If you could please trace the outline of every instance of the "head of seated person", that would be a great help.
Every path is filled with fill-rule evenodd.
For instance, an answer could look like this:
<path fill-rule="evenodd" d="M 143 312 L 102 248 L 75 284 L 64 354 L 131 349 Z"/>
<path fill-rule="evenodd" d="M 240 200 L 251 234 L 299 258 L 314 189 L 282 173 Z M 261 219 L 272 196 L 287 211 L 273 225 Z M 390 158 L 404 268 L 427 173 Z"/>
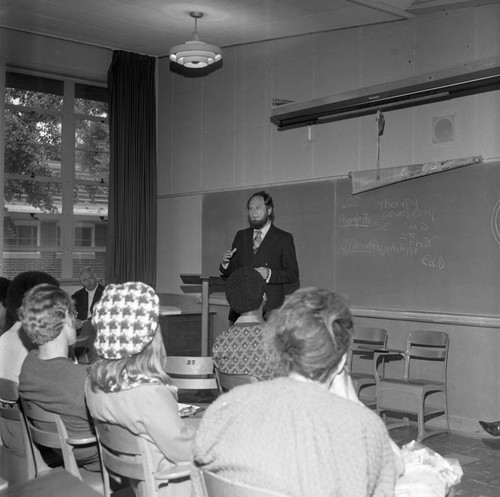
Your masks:
<path fill-rule="evenodd" d="M 266 283 L 260 274 L 254 268 L 245 266 L 237 269 L 229 276 L 226 282 L 226 297 L 231 308 L 235 310 L 238 314 L 243 315 L 253 314 L 262 320 L 262 309 L 264 304 Z"/>
<path fill-rule="evenodd" d="M 296 379 L 315 382 L 329 388 L 337 374 L 343 369 L 352 337 L 353 327 L 352 316 L 345 299 L 341 296 L 328 290 L 313 288 L 299 289 L 287 299 L 279 311 L 273 314 L 268 324 L 268 328 L 271 332 L 275 348 L 290 376 Z"/>
<path fill-rule="evenodd" d="M 141 282 L 129 282 L 122 284 L 112 284 L 107 286 L 100 301 L 95 305 L 92 323 L 96 329 L 95 350 L 100 359 L 90 368 L 89 380 L 93 391 L 111 392 L 129 388 L 132 383 L 168 383 L 168 376 L 165 372 L 166 355 L 158 322 L 159 318 L 159 298 L 151 287 Z"/>
<path fill-rule="evenodd" d="M 67 358 L 67 351 L 77 338 L 74 325 L 75 317 L 75 311 L 74 304 L 70 296 L 56 285 L 42 283 L 29 290 L 25 296 L 19 312 L 19 316 L 25 332 L 31 341 L 39 347 L 39 355 L 44 355 L 44 351 L 59 344 L 64 348 L 65 352 L 60 355 Z"/>
<path fill-rule="evenodd" d="M 47 273 L 42 271 L 28 271 L 19 274 L 14 278 L 9 286 L 6 297 L 7 315 L 7 319 L 6 326 L 12 327 L 19 319 L 18 312 L 23 302 L 23 299 L 27 292 L 39 284 L 50 284 L 59 287 L 59 283 L 54 277 Z"/>
<path fill-rule="evenodd" d="M 344 365 L 352 334 L 352 316 L 345 299 L 333 292 L 316 288 L 299 289 L 289 297 L 281 307 L 272 314 L 264 329 L 287 370 L 288 376 L 234 388 L 214 402 L 206 411 L 198 430 L 193 448 L 195 466 L 199 469 L 212 472 L 238 482 L 264 488 L 292 496 L 311 497 L 321 495 L 350 495 L 358 497 L 393 494 L 396 475 L 390 439 L 383 423 L 378 416 L 363 405 L 330 391 L 337 377 L 344 375 Z M 193 485 L 199 485 L 196 475 Z"/>

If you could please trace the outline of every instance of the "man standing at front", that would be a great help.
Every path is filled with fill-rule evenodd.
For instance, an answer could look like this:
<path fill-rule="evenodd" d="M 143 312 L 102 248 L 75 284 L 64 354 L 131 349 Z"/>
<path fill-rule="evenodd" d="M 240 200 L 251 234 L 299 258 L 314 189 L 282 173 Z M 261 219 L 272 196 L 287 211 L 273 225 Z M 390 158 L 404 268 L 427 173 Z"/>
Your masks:
<path fill-rule="evenodd" d="M 274 226 L 274 207 L 272 198 L 266 191 L 260 191 L 253 194 L 247 202 L 249 228 L 238 231 L 233 241 L 232 248 L 224 253 L 220 269 L 222 276 L 228 276 L 237 268 L 247 266 L 255 268 L 266 282 L 266 303 L 264 307 L 264 317 L 266 318 L 272 310 L 280 307 L 284 299 L 284 284 L 291 284 L 297 282 L 299 278 L 299 272 L 293 237 L 290 233 L 284 231 Z M 232 323 L 237 319 L 238 314 L 231 310 L 228 318 Z"/>

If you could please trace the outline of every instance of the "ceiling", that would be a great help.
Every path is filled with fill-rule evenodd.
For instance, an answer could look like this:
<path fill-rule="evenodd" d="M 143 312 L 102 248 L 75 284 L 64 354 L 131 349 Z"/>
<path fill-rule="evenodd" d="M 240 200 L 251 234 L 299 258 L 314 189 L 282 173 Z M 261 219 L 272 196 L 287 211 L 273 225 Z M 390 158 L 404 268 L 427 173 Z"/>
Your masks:
<path fill-rule="evenodd" d="M 191 39 L 195 21 L 189 16 L 189 11 L 201 11 L 205 16 L 198 21 L 198 31 L 201 40 L 224 47 L 280 38 L 365 25 L 399 21 L 440 10 L 496 3 L 500 0 L 192 0 L 0 0 L 0 27 L 49 36 L 108 48 L 135 52 L 159 57 L 167 55 L 170 47 Z"/>

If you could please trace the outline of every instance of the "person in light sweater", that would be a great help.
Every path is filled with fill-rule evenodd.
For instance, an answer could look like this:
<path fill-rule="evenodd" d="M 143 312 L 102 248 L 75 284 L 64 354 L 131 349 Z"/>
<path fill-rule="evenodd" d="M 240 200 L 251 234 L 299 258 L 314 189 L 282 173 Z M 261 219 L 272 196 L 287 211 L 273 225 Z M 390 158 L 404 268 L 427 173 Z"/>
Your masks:
<path fill-rule="evenodd" d="M 85 393 L 89 410 L 94 419 L 122 426 L 138 437 L 144 438 L 151 445 L 152 463 L 158 476 L 177 463 L 191 460 L 191 445 L 195 430 L 190 424 L 179 417 L 176 395 L 178 390 L 169 384 L 169 378 L 165 371 L 167 359 L 159 324 L 159 298 L 151 287 L 141 282 L 128 282 L 121 284 L 111 284 L 106 287 L 100 300 L 94 307 L 92 322 L 97 331 L 95 349 L 100 359 L 91 365 L 85 388 Z M 188 476 L 171 481 L 160 487 L 159 495 L 167 497 L 189 497 L 191 490 L 191 483 Z"/>
<path fill-rule="evenodd" d="M 266 329 L 288 371 L 287 377 L 237 387 L 222 396 L 207 409 L 194 441 L 193 496 L 203 496 L 202 469 L 238 482 L 282 493 L 290 497 L 372 497 L 393 496 L 398 471 L 388 432 L 379 417 L 357 401 L 346 384 L 344 368 L 352 334 L 352 317 L 345 300 L 333 292 L 316 288 L 299 289 L 272 315 Z"/>

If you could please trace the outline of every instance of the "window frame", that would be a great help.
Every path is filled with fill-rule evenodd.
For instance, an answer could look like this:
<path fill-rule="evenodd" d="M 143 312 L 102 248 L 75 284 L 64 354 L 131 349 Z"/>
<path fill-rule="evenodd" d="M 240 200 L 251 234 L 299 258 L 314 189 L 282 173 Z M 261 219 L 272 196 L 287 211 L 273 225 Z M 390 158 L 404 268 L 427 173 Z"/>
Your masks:
<path fill-rule="evenodd" d="M 60 151 L 61 163 L 60 176 L 50 177 L 35 176 L 28 179 L 40 182 L 48 182 L 61 184 L 61 210 L 56 214 L 42 212 L 34 207 L 29 213 L 18 212 L 0 213 L 0 219 L 2 234 L 5 215 L 16 218 L 16 222 L 31 223 L 24 216 L 36 216 L 38 245 L 37 252 L 18 250 L 19 246 L 14 247 L 5 245 L 2 238 L 0 242 L 0 274 L 4 274 L 4 259 L 23 258 L 30 253 L 30 258 L 40 258 L 42 252 L 53 252 L 61 262 L 61 274 L 57 276 L 60 280 L 70 281 L 74 280 L 74 262 L 80 259 L 95 259 L 97 252 L 106 252 L 106 246 L 96 247 L 96 225 L 104 222 L 104 215 L 107 219 L 107 212 L 89 215 L 74 214 L 73 190 L 80 185 L 106 187 L 109 194 L 109 183 L 106 178 L 97 177 L 90 179 L 77 179 L 75 166 L 77 146 L 75 135 L 77 119 L 91 120 L 105 122 L 109 127 L 109 107 L 106 116 L 88 115 L 75 108 L 75 89 L 79 86 L 97 89 L 105 89 L 106 85 L 91 81 L 84 81 L 55 75 L 43 74 L 11 68 L 0 61 L 0 87 L 4 96 L 0 101 L 0 180 L 2 185 L 0 197 L 4 201 L 4 186 L 7 179 L 27 180 L 24 174 L 5 173 L 5 112 L 7 108 L 29 112 L 33 111 L 45 115 L 57 115 L 61 121 L 61 147 Z M 63 83 L 63 103 L 61 111 L 28 106 L 19 106 L 5 102 L 6 76 L 8 72 L 20 75 L 40 77 Z M 40 246 L 42 220 L 56 222 L 61 231 L 60 244 L 49 246 Z M 76 247 L 75 230 L 77 226 L 92 227 L 92 247 Z M 76 97 L 96 100 L 85 95 Z M 109 154 L 109 142 L 108 149 L 100 152 Z M 36 90 L 47 94 L 46 89 Z M 11 86 L 22 89 L 20 84 Z M 95 150 L 84 149 L 91 152 Z"/>

